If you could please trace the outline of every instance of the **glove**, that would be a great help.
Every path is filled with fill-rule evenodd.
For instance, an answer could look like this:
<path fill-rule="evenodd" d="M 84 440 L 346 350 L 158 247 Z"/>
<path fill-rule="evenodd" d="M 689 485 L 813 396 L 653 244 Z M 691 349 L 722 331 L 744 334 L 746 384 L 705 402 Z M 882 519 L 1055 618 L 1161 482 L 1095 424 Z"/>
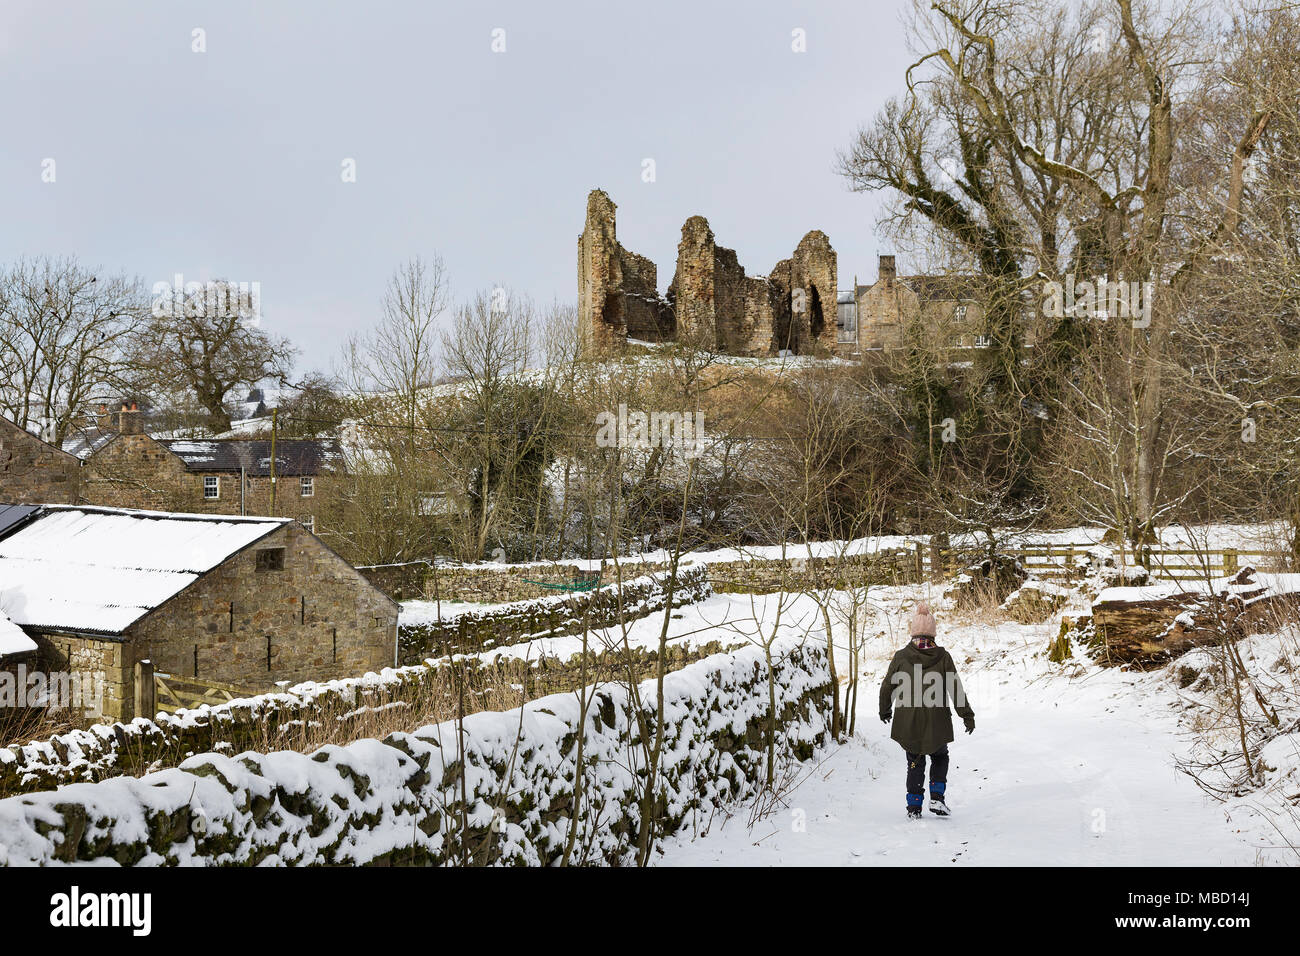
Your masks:
<path fill-rule="evenodd" d="M 975 726 L 975 722 L 973 717 L 964 718 L 965 730 L 967 734 L 973 733 Z"/>
<path fill-rule="evenodd" d="M 880 718 L 883 723 L 889 723 L 892 717 L 892 713 L 890 712 L 880 713 Z"/>

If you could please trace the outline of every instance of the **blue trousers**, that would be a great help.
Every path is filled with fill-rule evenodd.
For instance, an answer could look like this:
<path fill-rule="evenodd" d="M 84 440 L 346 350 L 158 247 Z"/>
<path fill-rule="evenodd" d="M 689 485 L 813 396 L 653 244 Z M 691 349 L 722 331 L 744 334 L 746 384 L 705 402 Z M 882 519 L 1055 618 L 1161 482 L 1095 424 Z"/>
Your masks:
<path fill-rule="evenodd" d="M 910 753 L 906 754 L 907 762 L 907 802 L 909 806 L 919 806 L 923 803 L 926 763 L 927 755 Z M 946 787 L 946 780 L 949 763 L 948 747 L 946 745 L 929 755 L 930 765 L 930 790 L 932 797 L 943 797 Z"/>

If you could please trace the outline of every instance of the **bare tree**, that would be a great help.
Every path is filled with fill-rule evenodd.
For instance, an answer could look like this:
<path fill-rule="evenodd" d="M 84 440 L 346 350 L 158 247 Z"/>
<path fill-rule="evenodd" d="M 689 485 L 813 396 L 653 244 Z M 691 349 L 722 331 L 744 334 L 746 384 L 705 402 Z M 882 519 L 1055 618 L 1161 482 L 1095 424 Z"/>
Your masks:
<path fill-rule="evenodd" d="M 147 305 L 138 281 L 122 276 L 105 275 L 81 266 L 74 258 L 20 260 L 0 275 L 0 409 L 21 427 L 40 426 L 46 439 L 60 443 L 97 402 L 129 390 L 132 384 L 131 346 Z"/>
<path fill-rule="evenodd" d="M 443 332 L 442 324 L 449 308 L 448 280 L 443 260 L 436 255 L 431 258 L 414 257 L 398 267 L 390 277 L 383 296 L 380 320 L 368 333 L 353 336 L 348 343 L 345 362 L 349 383 L 355 392 L 379 392 L 396 414 L 394 419 L 413 431 L 418 420 L 422 392 L 434 384 L 439 368 L 439 346 Z"/>
<path fill-rule="evenodd" d="M 271 335 L 260 327 L 260 303 L 248 289 L 220 279 L 194 289 L 179 290 L 157 298 L 151 309 L 146 334 L 140 337 L 136 358 L 143 388 L 153 393 L 180 394 L 193 400 L 206 415 L 211 432 L 228 431 L 231 422 L 227 399 L 240 386 L 251 387 L 267 379 L 283 380 L 291 369 L 296 351 L 287 339 Z"/>

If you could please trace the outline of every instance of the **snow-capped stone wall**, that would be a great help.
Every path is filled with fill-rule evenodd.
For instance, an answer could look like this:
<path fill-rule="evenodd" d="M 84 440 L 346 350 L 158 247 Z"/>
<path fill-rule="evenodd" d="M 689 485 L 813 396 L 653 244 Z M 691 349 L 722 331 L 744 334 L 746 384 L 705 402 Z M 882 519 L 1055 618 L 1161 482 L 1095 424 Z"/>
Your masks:
<path fill-rule="evenodd" d="M 578 819 L 571 862 L 629 862 L 641 824 L 636 789 L 645 751 L 626 687 L 601 686 L 585 717 L 582 767 L 577 766 L 580 708 L 574 693 L 543 698 L 511 712 L 482 712 L 463 719 L 463 753 L 458 753 L 455 721 L 305 755 L 291 752 L 197 755 L 177 767 L 148 775 L 71 785 L 59 791 L 0 800 L 0 865 L 87 861 L 127 864 L 433 864 L 545 864 L 557 862 L 564 852 L 572 815 Z M 728 801 L 754 794 L 764 777 L 768 675 L 761 647 L 707 658 L 664 679 L 666 730 L 655 805 L 661 832 L 672 832 Z M 777 753 L 784 758 L 808 759 L 827 734 L 831 686 L 824 648 L 793 642 L 776 647 Z M 643 718 L 652 726 L 657 686 L 650 680 L 638 686 Z M 586 790 L 575 815 L 575 780 L 581 776 Z"/>
<path fill-rule="evenodd" d="M 540 638 L 578 633 L 585 627 L 593 630 L 640 618 L 664 609 L 668 601 L 666 572 L 624 580 L 621 589 L 614 583 L 594 590 L 514 602 L 489 608 L 446 615 L 442 620 L 411 620 L 407 614 L 399 624 L 399 656 L 401 663 L 410 663 L 434 656 L 481 651 Z M 678 572 L 671 603 L 676 608 L 699 602 L 713 594 L 706 567 L 693 567 Z"/>
<path fill-rule="evenodd" d="M 428 661 L 422 664 L 384 670 L 359 677 L 299 684 L 285 690 L 219 704 L 76 730 L 41 740 L 0 749 L 0 797 L 51 790 L 63 784 L 94 781 L 179 764 L 186 756 L 212 751 L 235 753 L 252 748 L 264 749 L 307 722 L 364 720 L 368 713 L 420 701 L 458 679 L 446 661 Z M 500 657 L 491 661 L 470 659 L 457 662 L 459 676 L 476 697 L 494 689 L 519 688 L 527 698 L 573 690 L 582 684 L 582 654 L 563 659 L 551 657 L 531 659 Z M 669 672 L 728 648 L 724 641 L 711 641 L 692 645 L 670 645 L 666 650 L 666 667 Z M 621 660 L 633 661 L 644 674 L 658 661 L 658 648 L 618 648 Z M 603 648 L 593 648 L 588 654 L 588 665 L 594 668 Z"/>

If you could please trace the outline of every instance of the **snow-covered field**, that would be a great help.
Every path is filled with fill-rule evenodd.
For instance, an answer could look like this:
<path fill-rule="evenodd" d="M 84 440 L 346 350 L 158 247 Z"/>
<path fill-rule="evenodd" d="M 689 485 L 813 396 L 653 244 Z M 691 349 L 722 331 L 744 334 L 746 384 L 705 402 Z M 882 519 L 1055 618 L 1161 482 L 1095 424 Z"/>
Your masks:
<path fill-rule="evenodd" d="M 730 648 L 758 644 L 770 637 L 777 607 L 777 596 L 756 596 L 745 594 L 719 594 L 695 604 L 674 609 L 666 641 L 671 647 L 694 647 L 715 642 Z M 663 613 L 657 612 L 628 623 L 626 634 L 618 627 L 592 629 L 587 636 L 587 650 L 598 653 L 626 646 L 634 650 L 651 650 L 658 647 L 663 623 Z M 538 639 L 492 649 L 473 655 L 485 661 L 514 658 L 536 661 L 543 657 L 565 659 L 581 653 L 584 644 L 581 634 Z M 793 637 L 805 634 L 810 627 L 817 626 L 817 608 L 812 599 L 804 595 L 782 595 L 782 620 L 778 637 Z"/>
<path fill-rule="evenodd" d="M 685 552 L 680 557 L 680 567 L 747 560 L 792 560 L 865 554 L 910 547 L 928 542 L 928 535 L 880 535 L 847 541 L 791 542 L 781 545 L 757 545 Z M 1280 524 L 1261 523 L 1166 527 L 1159 532 L 1160 543 L 1164 548 L 1209 549 L 1235 548 L 1248 551 L 1268 551 L 1277 548 L 1284 539 L 1284 530 Z M 1003 539 L 1008 546 L 1099 545 L 1106 532 L 1101 528 L 1080 526 L 1069 528 L 1004 533 Z M 511 563 L 486 561 L 475 563 L 474 567 L 487 569 L 572 567 L 596 572 L 604 563 L 607 575 L 613 573 L 608 560 L 567 558 L 561 560 Z M 642 563 L 666 564 L 671 556 L 668 551 L 660 549 L 622 557 L 625 573 Z M 975 539 L 955 535 L 950 538 L 953 545 L 974 543 Z M 443 616 L 455 602 L 443 602 Z"/>
<path fill-rule="evenodd" d="M 1209 798 L 1178 766 L 1196 742 L 1190 728 L 1204 716 L 1204 709 L 1165 669 L 1143 674 L 1100 668 L 1083 659 L 1052 665 L 1044 649 L 1057 630 L 1059 616 L 1044 624 L 960 622 L 951 610 L 939 609 L 940 642 L 952 652 L 972 700 L 977 726 L 972 737 L 960 732 L 952 746 L 947 798 L 954 816 L 912 822 L 905 819 L 904 756 L 876 714 L 878 685 L 892 652 L 905 641 L 904 616 L 918 595 L 914 588 L 882 589 L 879 614 L 865 656 L 855 738 L 824 750 L 816 767 L 804 766 L 783 804 L 752 825 L 750 806 L 667 840 L 661 865 L 1233 865 L 1298 863 L 1299 830 L 1285 803 L 1298 778 L 1280 777 L 1273 788 L 1224 803 Z M 1269 744 L 1270 765 L 1295 771 L 1298 737 L 1293 733 Z"/>

